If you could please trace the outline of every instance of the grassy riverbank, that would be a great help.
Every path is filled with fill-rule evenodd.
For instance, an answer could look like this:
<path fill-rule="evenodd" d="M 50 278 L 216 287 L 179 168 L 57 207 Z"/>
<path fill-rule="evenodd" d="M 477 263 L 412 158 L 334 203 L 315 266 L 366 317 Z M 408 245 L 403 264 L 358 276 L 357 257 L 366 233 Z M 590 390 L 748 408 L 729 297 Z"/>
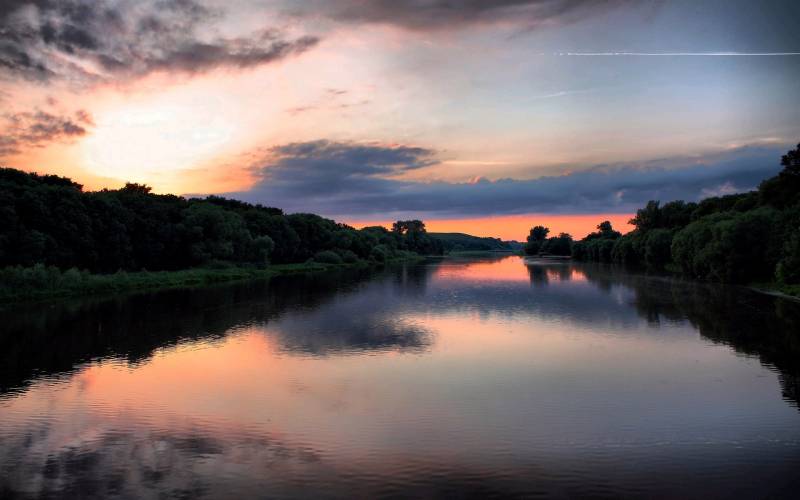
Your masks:
<path fill-rule="evenodd" d="M 263 268 L 230 266 L 215 268 L 196 268 L 183 270 L 151 272 L 147 271 L 133 272 L 118 271 L 112 274 L 95 274 L 75 269 L 64 271 L 52 266 L 37 265 L 32 267 L 11 267 L 0 269 L 0 301 L 5 303 L 76 296 L 121 293 L 133 291 L 196 287 L 226 282 L 268 278 L 279 275 L 326 271 L 335 268 L 359 267 L 380 265 L 385 264 L 361 260 L 353 263 L 341 264 L 320 263 L 311 261 L 304 263 L 271 265 Z M 419 260 L 425 258 L 420 256 L 405 256 L 385 262 L 387 263 Z"/>
<path fill-rule="evenodd" d="M 751 288 L 759 292 L 793 300 L 800 301 L 800 285 L 784 285 L 777 283 L 759 283 L 750 285 Z"/>

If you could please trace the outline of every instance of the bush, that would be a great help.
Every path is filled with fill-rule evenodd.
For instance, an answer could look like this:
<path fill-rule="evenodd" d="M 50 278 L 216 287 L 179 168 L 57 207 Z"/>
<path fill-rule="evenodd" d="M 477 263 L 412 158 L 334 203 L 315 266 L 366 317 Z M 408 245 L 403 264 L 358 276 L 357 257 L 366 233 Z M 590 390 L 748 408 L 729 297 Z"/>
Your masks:
<path fill-rule="evenodd" d="M 726 212 L 704 217 L 694 221 L 675 235 L 671 248 L 673 258 L 683 272 L 695 277 L 717 281 L 741 283 L 770 280 L 776 267 L 780 251 L 780 246 L 776 237 L 777 213 L 767 207 L 748 212 Z"/>
<path fill-rule="evenodd" d="M 315 253 L 313 259 L 316 262 L 328 264 L 339 264 L 343 263 L 343 259 L 335 251 L 326 250 Z"/>
<path fill-rule="evenodd" d="M 790 236 L 783 248 L 783 256 L 776 267 L 776 279 L 783 284 L 800 284 L 800 229 Z"/>
<path fill-rule="evenodd" d="M 637 265 L 641 263 L 643 259 L 642 255 L 642 242 L 643 238 L 638 231 L 634 231 L 619 238 L 615 242 L 611 252 L 611 258 L 613 262 L 628 265 Z"/>
<path fill-rule="evenodd" d="M 389 258 L 390 254 L 389 248 L 382 244 L 374 246 L 370 254 L 370 258 L 375 261 L 380 262 L 385 262 Z"/>
<path fill-rule="evenodd" d="M 673 237 L 671 231 L 664 229 L 656 229 L 648 232 L 645 242 L 645 262 L 647 266 L 656 269 L 661 269 L 671 261 L 671 246 Z"/>
<path fill-rule="evenodd" d="M 348 264 L 358 262 L 359 258 L 353 251 L 349 250 L 335 249 L 336 253 L 340 256 L 343 262 Z"/>

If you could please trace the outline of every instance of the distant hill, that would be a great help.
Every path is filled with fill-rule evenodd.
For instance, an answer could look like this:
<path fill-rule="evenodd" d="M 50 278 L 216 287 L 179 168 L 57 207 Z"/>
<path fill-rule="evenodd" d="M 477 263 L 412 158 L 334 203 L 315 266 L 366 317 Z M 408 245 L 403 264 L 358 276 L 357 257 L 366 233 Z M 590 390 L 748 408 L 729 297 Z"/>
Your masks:
<path fill-rule="evenodd" d="M 436 233 L 432 232 L 427 234 L 439 240 L 444 244 L 444 248 L 446 252 L 471 251 L 485 251 L 514 252 L 523 249 L 523 244 L 516 241 L 504 241 L 498 238 L 486 237 L 479 237 L 461 233 Z"/>

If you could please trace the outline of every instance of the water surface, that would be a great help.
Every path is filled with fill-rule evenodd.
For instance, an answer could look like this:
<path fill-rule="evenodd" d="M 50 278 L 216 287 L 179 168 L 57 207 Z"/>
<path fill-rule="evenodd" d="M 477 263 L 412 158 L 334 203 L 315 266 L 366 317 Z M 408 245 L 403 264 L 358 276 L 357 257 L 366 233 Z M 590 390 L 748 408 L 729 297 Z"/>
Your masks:
<path fill-rule="evenodd" d="M 103 496 L 124 498 L 201 497 L 546 496 L 791 497 L 800 485 L 800 421 L 798 381 L 800 356 L 800 306 L 733 287 L 687 283 L 596 266 L 508 258 L 450 259 L 377 271 L 348 271 L 208 288 L 30 306 L 0 311 L 0 496 L 46 498 Z"/>

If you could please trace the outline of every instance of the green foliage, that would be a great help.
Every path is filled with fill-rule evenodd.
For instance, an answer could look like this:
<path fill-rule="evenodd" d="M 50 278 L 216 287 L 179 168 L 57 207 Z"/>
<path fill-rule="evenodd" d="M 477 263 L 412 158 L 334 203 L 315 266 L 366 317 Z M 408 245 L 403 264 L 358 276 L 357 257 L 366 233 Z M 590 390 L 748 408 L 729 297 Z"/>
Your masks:
<path fill-rule="evenodd" d="M 336 253 L 340 256 L 343 262 L 349 264 L 355 263 L 359 261 L 359 256 L 350 250 L 335 249 Z"/>
<path fill-rule="evenodd" d="M 800 284 L 800 228 L 791 234 L 783 246 L 782 256 L 776 267 L 776 278 L 780 284 Z"/>
<path fill-rule="evenodd" d="M 372 248 L 370 256 L 371 259 L 377 262 L 386 262 L 391 254 L 391 250 L 386 246 L 382 244 L 379 244 Z"/>
<path fill-rule="evenodd" d="M 645 266 L 656 269 L 676 267 L 684 274 L 701 279 L 739 283 L 765 282 L 776 280 L 785 288 L 800 283 L 800 144 L 797 149 L 788 152 L 781 160 L 784 169 L 776 176 L 763 182 L 758 191 L 707 198 L 698 203 L 675 201 L 662 205 L 657 201 L 649 201 L 630 222 L 637 229 L 625 235 L 612 240 L 610 223 L 604 222 L 597 226 L 599 230 L 573 245 L 572 257 L 577 259 Z M 606 251 L 609 239 L 614 242 L 610 254 Z"/>
<path fill-rule="evenodd" d="M 262 266 L 305 262 L 325 251 L 328 258 L 350 263 L 364 259 L 383 260 L 394 259 L 408 252 L 422 254 L 442 254 L 444 249 L 442 242 L 428 234 L 422 221 L 397 221 L 394 231 L 376 227 L 359 230 L 313 214 L 285 214 L 279 209 L 213 196 L 202 199 L 185 199 L 175 195 L 154 195 L 148 186 L 128 183 L 122 189 L 83 193 L 82 186 L 62 177 L 31 174 L 8 168 L 0 169 L 0 267 L 15 266 L 31 267 L 37 264 L 63 269 L 76 268 L 98 273 L 113 273 L 118 270 L 178 270 L 198 266 Z"/>
<path fill-rule="evenodd" d="M 546 227 L 542 226 L 535 226 L 530 231 L 524 250 L 525 254 L 530 255 L 538 255 L 540 252 L 546 240 L 550 230 Z"/>
<path fill-rule="evenodd" d="M 265 278 L 275 275 L 328 269 L 329 264 L 313 263 L 273 265 L 266 269 L 251 267 L 234 266 L 227 262 L 215 261 L 202 268 L 176 271 L 140 272 L 129 272 L 122 270 L 109 274 L 92 274 L 72 268 L 62 271 L 54 266 L 46 266 L 39 264 L 29 267 L 13 266 L 0 269 L 0 301 L 11 301 L 25 299 L 36 299 L 76 295 L 119 293 L 140 290 L 160 288 L 201 286 L 237 280 L 257 278 Z"/>
<path fill-rule="evenodd" d="M 733 212 L 725 212 L 705 217 L 692 223 L 676 234 L 672 246 L 672 255 L 675 261 L 685 273 L 698 278 L 727 282 L 745 283 L 772 279 L 778 257 L 778 242 L 774 236 L 777 230 L 778 215 L 774 210 L 767 208 L 760 208 L 756 210 L 741 213 Z"/>
<path fill-rule="evenodd" d="M 629 221 L 638 230 L 644 232 L 659 227 L 660 227 L 661 218 L 660 213 L 660 202 L 651 200 L 647 204 L 644 208 L 638 210 L 634 218 Z"/>
<path fill-rule="evenodd" d="M 571 255 L 573 243 L 572 236 L 566 233 L 561 233 L 556 237 L 547 238 L 541 246 L 540 252 L 544 254 L 563 256 L 567 256 Z"/>
<path fill-rule="evenodd" d="M 317 262 L 328 264 L 342 264 L 343 260 L 341 256 L 337 253 L 333 251 L 327 250 L 322 251 L 318 252 L 314 255 L 313 260 Z"/>
<path fill-rule="evenodd" d="M 442 255 L 444 252 L 444 246 L 443 242 L 427 233 L 424 222 L 417 220 L 408 220 L 394 222 L 391 232 L 398 238 L 398 247 L 403 250 L 406 250 L 423 255 Z"/>
<path fill-rule="evenodd" d="M 646 237 L 646 233 L 642 233 L 634 230 L 633 232 L 626 234 L 615 240 L 611 253 L 611 260 L 616 263 L 635 265 L 643 264 L 643 259 L 645 252 L 644 248 Z"/>
<path fill-rule="evenodd" d="M 446 252 L 485 251 L 495 251 L 506 252 L 518 250 L 520 249 L 519 243 L 503 241 L 499 238 L 483 237 L 478 237 L 467 234 L 459 233 L 430 233 L 431 236 L 441 241 Z"/>
<path fill-rule="evenodd" d="M 649 232 L 645 238 L 644 249 L 645 262 L 647 266 L 656 269 L 662 269 L 671 262 L 671 248 L 673 237 L 671 230 L 660 228 Z"/>
<path fill-rule="evenodd" d="M 194 264 L 202 264 L 212 260 L 247 261 L 248 251 L 253 245 L 252 237 L 247 229 L 243 219 L 239 215 L 211 203 L 200 202 L 193 204 L 184 211 L 184 223 L 189 233 L 190 253 Z"/>
<path fill-rule="evenodd" d="M 800 204 L 800 143 L 796 148 L 788 152 L 781 158 L 781 164 L 784 168 L 778 175 L 763 182 L 759 187 L 759 192 L 761 203 L 780 208 L 784 208 Z"/>
<path fill-rule="evenodd" d="M 608 221 L 603 221 L 597 227 L 598 231 L 591 233 L 579 242 L 572 244 L 572 256 L 577 260 L 585 260 L 603 262 L 612 262 L 612 253 L 615 246 L 615 242 L 621 237 L 621 233 L 613 229 L 612 224 Z"/>

